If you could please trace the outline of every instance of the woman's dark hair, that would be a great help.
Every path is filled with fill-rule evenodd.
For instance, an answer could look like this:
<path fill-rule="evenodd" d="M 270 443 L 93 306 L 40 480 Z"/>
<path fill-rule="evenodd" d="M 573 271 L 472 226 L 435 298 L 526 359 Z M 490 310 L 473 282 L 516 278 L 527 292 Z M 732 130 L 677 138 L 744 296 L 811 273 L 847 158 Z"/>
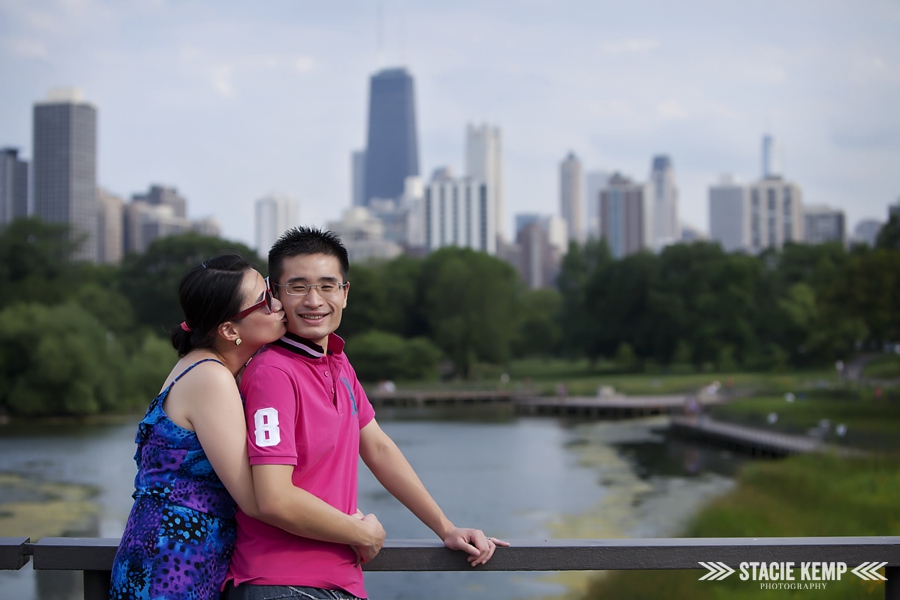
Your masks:
<path fill-rule="evenodd" d="M 185 318 L 184 327 L 180 324 L 172 328 L 171 333 L 172 344 L 181 358 L 192 350 L 212 347 L 218 326 L 240 312 L 243 301 L 241 287 L 245 273 L 253 268 L 248 261 L 236 254 L 229 254 L 214 257 L 188 271 L 182 278 L 179 284 L 179 300 Z"/>

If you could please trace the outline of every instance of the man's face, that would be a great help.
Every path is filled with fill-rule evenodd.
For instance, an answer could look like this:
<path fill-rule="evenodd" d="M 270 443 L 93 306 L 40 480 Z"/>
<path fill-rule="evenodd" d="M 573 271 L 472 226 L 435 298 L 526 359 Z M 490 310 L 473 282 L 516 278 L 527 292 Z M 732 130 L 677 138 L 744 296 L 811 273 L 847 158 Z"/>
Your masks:
<path fill-rule="evenodd" d="M 342 312 L 346 306 L 349 287 L 337 288 L 330 294 L 322 293 L 318 287 L 311 288 L 306 295 L 290 295 L 285 285 L 296 287 L 301 285 L 322 284 L 330 284 L 334 286 L 343 283 L 339 261 L 336 257 L 323 254 L 288 256 L 282 263 L 283 268 L 277 292 L 285 311 L 288 331 L 326 348 L 328 335 L 336 330 L 341 322 Z"/>

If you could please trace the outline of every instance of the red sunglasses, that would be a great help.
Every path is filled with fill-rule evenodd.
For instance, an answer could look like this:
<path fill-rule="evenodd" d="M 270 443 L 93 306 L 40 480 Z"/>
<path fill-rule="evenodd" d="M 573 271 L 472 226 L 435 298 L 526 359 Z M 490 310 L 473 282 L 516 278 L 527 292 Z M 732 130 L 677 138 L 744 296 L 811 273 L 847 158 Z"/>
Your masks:
<path fill-rule="evenodd" d="M 227 320 L 236 321 L 244 318 L 253 312 L 261 308 L 265 307 L 267 314 L 271 314 L 273 311 L 273 297 L 269 283 L 269 279 L 265 278 L 266 288 L 261 301 L 243 310 L 235 316 Z"/>

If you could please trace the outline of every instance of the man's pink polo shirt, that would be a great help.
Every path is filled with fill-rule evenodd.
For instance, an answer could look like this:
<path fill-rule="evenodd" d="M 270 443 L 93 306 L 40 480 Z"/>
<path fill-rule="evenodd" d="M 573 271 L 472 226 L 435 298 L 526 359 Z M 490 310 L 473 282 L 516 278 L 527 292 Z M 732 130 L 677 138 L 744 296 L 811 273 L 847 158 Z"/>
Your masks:
<path fill-rule="evenodd" d="M 294 465 L 292 484 L 313 494 L 345 513 L 354 514 L 357 509 L 357 480 L 360 430 L 374 418 L 374 411 L 343 351 L 344 341 L 334 333 L 329 336 L 327 353 L 314 343 L 289 333 L 254 357 L 243 373 L 240 386 L 248 425 L 248 451 L 251 465 Z M 356 565 L 357 556 L 350 546 L 299 537 L 254 519 L 239 511 L 237 515 L 237 537 L 227 579 L 239 584 L 308 586 L 331 589 L 340 588 L 360 597 L 366 597 L 361 568 Z"/>

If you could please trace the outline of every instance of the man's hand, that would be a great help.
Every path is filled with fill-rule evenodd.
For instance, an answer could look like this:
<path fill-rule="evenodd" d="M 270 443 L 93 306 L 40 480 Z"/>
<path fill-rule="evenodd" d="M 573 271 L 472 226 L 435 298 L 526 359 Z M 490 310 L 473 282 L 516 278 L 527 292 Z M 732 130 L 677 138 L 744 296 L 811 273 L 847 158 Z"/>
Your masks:
<path fill-rule="evenodd" d="M 461 550 L 469 554 L 468 561 L 473 567 L 487 563 L 492 556 L 497 546 L 509 547 L 509 543 L 492 537 L 486 537 L 483 531 L 477 529 L 463 528 L 452 528 L 443 539 L 445 547 L 454 550 Z"/>
<path fill-rule="evenodd" d="M 382 526 L 374 514 L 369 514 L 365 515 L 358 509 L 354 516 L 364 523 L 365 537 L 370 540 L 368 544 L 360 545 L 353 547 L 359 558 L 359 564 L 367 563 L 376 556 L 383 546 L 386 534 Z"/>

